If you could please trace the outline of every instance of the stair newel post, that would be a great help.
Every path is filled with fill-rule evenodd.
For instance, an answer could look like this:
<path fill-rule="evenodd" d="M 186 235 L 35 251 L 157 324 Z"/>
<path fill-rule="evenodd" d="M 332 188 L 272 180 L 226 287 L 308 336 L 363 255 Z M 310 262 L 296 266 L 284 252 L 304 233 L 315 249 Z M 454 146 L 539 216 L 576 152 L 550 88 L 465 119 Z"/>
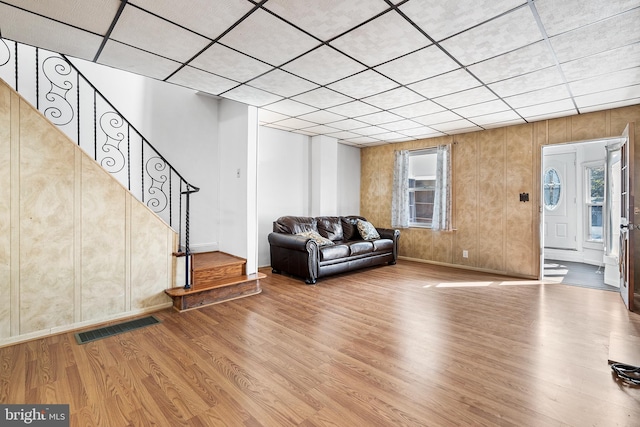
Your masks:
<path fill-rule="evenodd" d="M 185 284 L 184 289 L 190 289 L 191 287 L 189 272 L 190 255 L 189 236 L 189 225 L 190 203 L 190 198 L 189 185 L 187 184 L 186 198 L 185 207 Z"/>

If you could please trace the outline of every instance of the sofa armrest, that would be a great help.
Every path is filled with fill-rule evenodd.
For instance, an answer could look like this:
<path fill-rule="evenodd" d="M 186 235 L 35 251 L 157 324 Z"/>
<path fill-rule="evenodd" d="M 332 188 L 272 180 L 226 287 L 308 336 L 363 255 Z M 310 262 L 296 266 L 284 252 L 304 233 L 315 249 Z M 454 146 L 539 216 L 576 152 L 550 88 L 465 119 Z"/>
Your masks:
<path fill-rule="evenodd" d="M 276 246 L 288 249 L 296 250 L 301 251 L 307 251 L 307 243 L 310 239 L 305 237 L 291 234 L 273 232 L 268 235 L 268 240 L 270 244 Z"/>
<path fill-rule="evenodd" d="M 287 273 L 305 278 L 305 282 L 309 284 L 315 284 L 318 276 L 319 249 L 317 244 L 314 240 L 301 236 L 283 233 L 272 232 L 268 236 L 268 240 L 270 245 L 271 265 L 274 272 L 279 272 L 283 271 Z"/>
<path fill-rule="evenodd" d="M 393 240 L 393 259 L 392 264 L 395 264 L 397 260 L 399 252 L 399 244 L 400 230 L 394 229 L 380 228 L 376 228 L 381 238 L 389 239 Z"/>

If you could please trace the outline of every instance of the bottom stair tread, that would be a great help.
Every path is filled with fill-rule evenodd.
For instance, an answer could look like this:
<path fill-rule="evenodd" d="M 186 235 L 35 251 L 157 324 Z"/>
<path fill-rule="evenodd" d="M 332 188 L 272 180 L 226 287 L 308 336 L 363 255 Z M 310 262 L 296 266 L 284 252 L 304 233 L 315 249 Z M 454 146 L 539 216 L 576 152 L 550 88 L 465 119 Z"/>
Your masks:
<path fill-rule="evenodd" d="M 230 277 L 219 279 L 195 286 L 190 289 L 185 289 L 181 287 L 172 288 L 165 291 L 169 296 L 183 296 L 217 288 L 229 286 L 237 284 L 259 280 L 267 277 L 265 273 L 253 273 L 253 274 Z"/>

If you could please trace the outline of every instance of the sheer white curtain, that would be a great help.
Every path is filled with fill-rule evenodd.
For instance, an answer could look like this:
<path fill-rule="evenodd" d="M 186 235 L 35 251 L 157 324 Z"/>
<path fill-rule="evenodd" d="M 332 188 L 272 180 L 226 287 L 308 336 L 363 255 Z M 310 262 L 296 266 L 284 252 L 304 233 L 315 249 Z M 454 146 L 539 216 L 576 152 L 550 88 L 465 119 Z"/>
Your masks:
<path fill-rule="evenodd" d="M 392 210 L 391 219 L 392 227 L 397 228 L 408 228 L 409 224 L 409 182 L 408 178 L 409 174 L 409 153 L 406 149 L 401 151 L 395 151 L 395 160 L 392 199 Z"/>
<path fill-rule="evenodd" d="M 450 145 L 438 145 L 437 150 L 436 179 L 436 184 L 434 200 L 434 209 L 432 223 L 432 230 L 441 231 L 446 231 L 451 230 L 450 218 L 451 216 L 450 200 L 451 196 L 450 190 L 451 178 L 451 149 Z"/>

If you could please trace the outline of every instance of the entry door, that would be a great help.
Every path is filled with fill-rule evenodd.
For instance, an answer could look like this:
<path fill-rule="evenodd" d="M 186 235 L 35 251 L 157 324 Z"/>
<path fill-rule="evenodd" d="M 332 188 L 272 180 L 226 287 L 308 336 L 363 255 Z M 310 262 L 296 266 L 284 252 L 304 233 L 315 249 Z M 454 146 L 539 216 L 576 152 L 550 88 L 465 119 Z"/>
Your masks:
<path fill-rule="evenodd" d="M 622 136 L 625 139 L 620 148 L 621 164 L 621 192 L 620 209 L 621 217 L 620 221 L 619 256 L 620 278 L 620 292 L 623 300 L 626 306 L 629 310 L 633 310 L 634 276 L 634 234 L 638 224 L 634 224 L 634 215 L 635 211 L 634 200 L 634 132 L 633 124 L 629 124 L 625 129 Z"/>
<path fill-rule="evenodd" d="M 544 213 L 544 248 L 575 250 L 577 249 L 576 235 L 577 231 L 576 196 L 576 167 L 575 162 L 576 154 L 572 153 L 544 155 L 543 193 Z"/>

